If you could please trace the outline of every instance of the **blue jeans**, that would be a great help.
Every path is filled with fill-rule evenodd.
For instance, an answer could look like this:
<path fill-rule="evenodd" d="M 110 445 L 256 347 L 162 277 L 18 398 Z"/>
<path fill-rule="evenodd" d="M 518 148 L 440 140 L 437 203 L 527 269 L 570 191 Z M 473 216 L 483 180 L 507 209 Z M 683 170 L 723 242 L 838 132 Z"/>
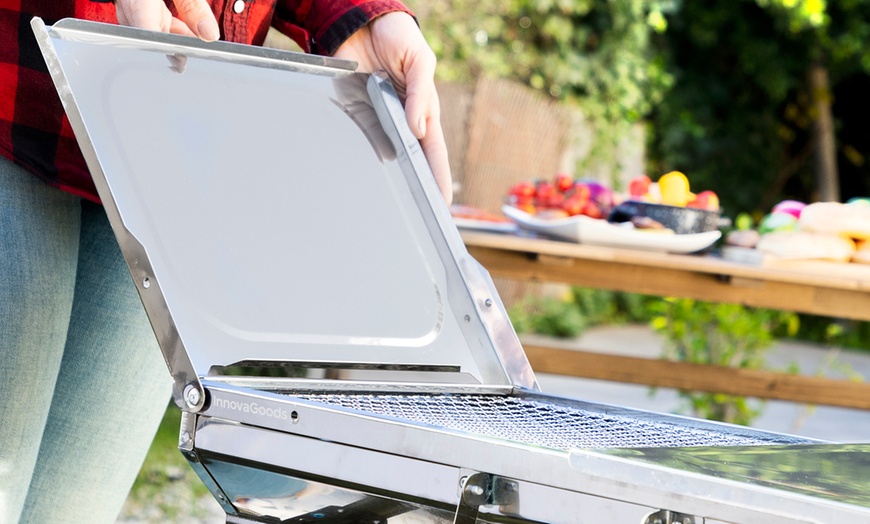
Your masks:
<path fill-rule="evenodd" d="M 102 207 L 50 187 L 0 156 L 0 523 L 114 523 L 144 458 L 169 399 L 171 379 Z"/>

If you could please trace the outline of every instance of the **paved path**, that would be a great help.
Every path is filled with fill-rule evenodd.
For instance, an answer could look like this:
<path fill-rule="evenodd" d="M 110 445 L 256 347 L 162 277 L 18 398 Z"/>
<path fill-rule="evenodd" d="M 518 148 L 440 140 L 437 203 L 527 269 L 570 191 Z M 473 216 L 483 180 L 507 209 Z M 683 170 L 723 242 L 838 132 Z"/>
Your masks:
<path fill-rule="evenodd" d="M 763 413 L 752 426 L 761 429 L 839 442 L 870 442 L 870 411 L 823 406 L 810 407 L 785 401 L 768 401 L 762 405 Z M 680 412 L 682 405 L 676 391 L 662 388 L 654 391 L 645 386 L 588 379 L 580 379 L 539 373 L 537 377 L 542 389 L 546 392 L 596 402 L 667 413 Z M 792 362 L 796 363 L 803 374 L 814 374 L 824 367 L 826 376 L 843 377 L 836 369 L 846 365 L 870 381 L 870 353 L 831 349 L 811 344 L 783 341 L 771 348 L 768 360 L 770 368 L 784 369 Z M 607 326 L 590 329 L 576 340 L 577 346 L 588 350 L 621 355 L 655 358 L 661 354 L 662 338 L 645 326 Z M 825 363 L 833 357 L 833 365 Z"/>

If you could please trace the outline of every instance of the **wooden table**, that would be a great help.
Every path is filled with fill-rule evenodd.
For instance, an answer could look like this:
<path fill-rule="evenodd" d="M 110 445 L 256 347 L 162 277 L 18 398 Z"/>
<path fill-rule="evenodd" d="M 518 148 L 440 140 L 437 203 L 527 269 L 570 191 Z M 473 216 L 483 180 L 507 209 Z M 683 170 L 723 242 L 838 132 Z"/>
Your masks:
<path fill-rule="evenodd" d="M 463 231 L 462 236 L 470 253 L 493 275 L 525 281 L 558 282 L 580 286 L 663 296 L 681 297 L 870 321 L 870 266 L 817 261 L 767 261 L 758 265 L 734 262 L 711 256 L 681 255 L 588 245 L 499 234 Z M 709 391 L 799 402 L 870 409 L 870 384 L 758 370 L 749 370 L 611 355 L 542 346 L 525 345 L 525 349 L 535 371 L 700 391 Z"/>

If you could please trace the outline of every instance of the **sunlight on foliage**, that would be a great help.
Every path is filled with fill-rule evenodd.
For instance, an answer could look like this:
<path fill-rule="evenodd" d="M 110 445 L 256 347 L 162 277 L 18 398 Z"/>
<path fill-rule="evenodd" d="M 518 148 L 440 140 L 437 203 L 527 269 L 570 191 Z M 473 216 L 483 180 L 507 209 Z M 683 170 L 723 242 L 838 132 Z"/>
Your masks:
<path fill-rule="evenodd" d="M 772 7 L 780 10 L 786 13 L 789 18 L 789 27 L 794 33 L 810 27 L 815 28 L 821 27 L 828 23 L 827 8 L 827 4 L 826 0 L 757 0 L 758 5 L 764 8 Z"/>
<path fill-rule="evenodd" d="M 775 331 L 784 330 L 792 337 L 798 330 L 799 324 L 797 314 L 758 308 L 751 308 L 736 304 L 717 304 L 689 299 L 668 298 L 656 304 L 658 314 L 650 323 L 655 331 L 665 336 L 667 357 L 683 362 L 746 369 L 764 369 L 766 353 L 775 340 Z M 680 396 L 689 402 L 694 416 L 747 425 L 761 412 L 741 397 L 716 393 L 680 392 Z"/>
<path fill-rule="evenodd" d="M 672 77 L 655 57 L 650 36 L 667 30 L 667 13 L 677 8 L 672 0 L 626 0 L 599 2 L 588 0 L 435 0 L 425 3 L 410 1 L 423 20 L 422 26 L 439 60 L 439 76 L 441 80 L 472 82 L 480 74 L 515 80 L 555 98 L 579 107 L 598 135 L 590 155 L 590 161 L 612 159 L 618 141 L 627 135 L 632 124 L 642 119 L 661 100 L 672 82 Z"/>

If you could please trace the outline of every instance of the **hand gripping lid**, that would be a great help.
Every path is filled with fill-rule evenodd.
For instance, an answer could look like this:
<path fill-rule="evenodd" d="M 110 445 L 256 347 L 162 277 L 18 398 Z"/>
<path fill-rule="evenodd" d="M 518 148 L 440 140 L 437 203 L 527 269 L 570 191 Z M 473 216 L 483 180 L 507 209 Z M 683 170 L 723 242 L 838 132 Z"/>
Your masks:
<path fill-rule="evenodd" d="M 243 364 L 304 365 L 443 372 L 430 374 L 478 384 L 535 386 L 534 377 L 488 276 L 464 249 L 417 141 L 408 129 L 399 99 L 385 78 L 353 72 L 354 63 L 220 42 L 209 44 L 190 38 L 67 19 L 48 28 L 35 18 L 34 29 L 174 379 L 176 403 L 193 412 L 203 407 L 200 378 L 226 366 Z"/>

